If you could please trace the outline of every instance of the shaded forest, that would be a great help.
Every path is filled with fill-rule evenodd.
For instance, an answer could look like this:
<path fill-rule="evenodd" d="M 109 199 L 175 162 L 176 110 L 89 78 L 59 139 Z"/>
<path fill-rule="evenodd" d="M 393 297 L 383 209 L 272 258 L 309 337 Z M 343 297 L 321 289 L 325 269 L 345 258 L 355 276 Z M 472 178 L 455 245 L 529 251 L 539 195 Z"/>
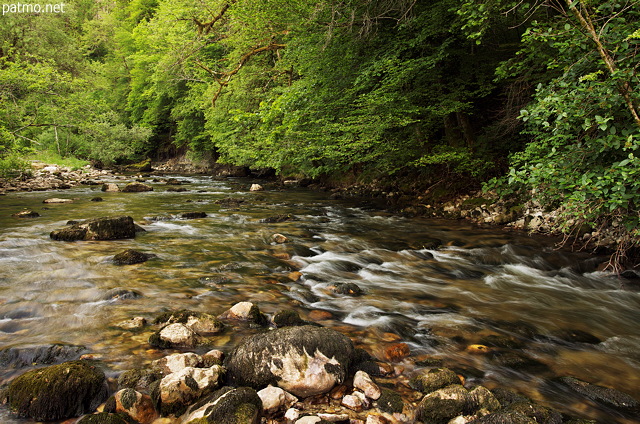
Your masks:
<path fill-rule="evenodd" d="M 5 175 L 20 167 L 28 153 L 47 151 L 89 160 L 106 166 L 185 154 L 256 168 L 274 168 L 279 175 L 369 182 L 408 178 L 427 187 L 442 181 L 456 181 L 468 187 L 483 187 L 507 198 L 534 199 L 544 207 L 563 211 L 557 228 L 570 235 L 584 228 L 615 224 L 627 230 L 619 245 L 636 246 L 639 238 L 640 162 L 635 152 L 640 144 L 640 79 L 638 75 L 640 40 L 640 5 L 638 1 L 557 0 L 524 1 L 434 0 L 298 0 L 78 0 L 65 4 L 64 13 L 6 13 L 0 19 L 0 168 Z"/>

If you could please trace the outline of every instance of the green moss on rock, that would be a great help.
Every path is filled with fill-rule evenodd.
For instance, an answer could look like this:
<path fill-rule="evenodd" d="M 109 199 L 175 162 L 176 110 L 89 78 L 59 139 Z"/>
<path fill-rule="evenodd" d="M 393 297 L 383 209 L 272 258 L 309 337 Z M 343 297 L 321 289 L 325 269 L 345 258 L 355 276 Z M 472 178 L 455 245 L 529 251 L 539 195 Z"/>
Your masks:
<path fill-rule="evenodd" d="M 22 417 L 28 417 L 38 420 L 55 420 L 79 416 L 92 411 L 107 398 L 107 389 L 105 376 L 103 372 L 95 366 L 85 361 L 72 361 L 26 372 L 12 381 L 7 389 L 7 399 L 10 409 Z"/>
<path fill-rule="evenodd" d="M 95 414 L 86 415 L 79 420 L 76 424 L 135 424 L 135 421 L 130 418 L 127 414 L 121 413 L 114 413 L 103 412 Z"/>
<path fill-rule="evenodd" d="M 398 413 L 402 413 L 404 407 L 404 403 L 402 399 L 401 395 L 394 391 L 386 388 L 381 388 L 381 396 L 377 401 L 377 405 L 380 410 L 391 414 Z"/>

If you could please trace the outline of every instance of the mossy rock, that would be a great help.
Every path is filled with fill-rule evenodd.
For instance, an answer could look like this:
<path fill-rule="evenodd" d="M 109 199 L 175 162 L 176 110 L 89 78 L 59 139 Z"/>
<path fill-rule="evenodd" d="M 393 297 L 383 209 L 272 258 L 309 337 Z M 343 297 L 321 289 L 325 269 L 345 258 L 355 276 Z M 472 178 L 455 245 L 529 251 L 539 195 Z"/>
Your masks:
<path fill-rule="evenodd" d="M 505 411 L 517 413 L 530 418 L 534 420 L 534 422 L 544 424 L 562 424 L 562 415 L 558 412 L 548 408 L 529 402 L 523 401 L 525 402 L 517 402 L 510 405 L 505 409 Z"/>
<path fill-rule="evenodd" d="M 10 409 L 22 417 L 27 417 L 43 421 L 64 419 L 79 416 L 94 411 L 107 397 L 107 389 L 105 374 L 94 365 L 84 361 L 71 361 L 64 363 L 26 372 L 12 381 L 7 390 L 7 399 Z"/>
<path fill-rule="evenodd" d="M 402 413 L 404 407 L 404 403 L 401 395 L 394 391 L 386 388 L 381 388 L 381 395 L 377 402 L 377 406 L 381 411 L 386 412 L 391 414 L 398 413 Z"/>
<path fill-rule="evenodd" d="M 460 384 L 460 380 L 455 372 L 447 368 L 433 368 L 435 369 L 423 370 L 412 377 L 409 382 L 410 387 L 425 394 L 455 384 Z"/>
<path fill-rule="evenodd" d="M 136 233 L 136 226 L 132 218 L 128 216 L 121 216 L 117 217 L 102 217 L 74 223 L 67 227 L 50 232 L 51 239 L 62 241 L 91 240 L 108 240 L 127 239 L 134 238 Z"/>
<path fill-rule="evenodd" d="M 153 382 L 162 379 L 162 373 L 157 371 L 146 369 L 132 369 L 123 372 L 118 378 L 118 389 L 123 389 L 128 388 L 143 392 L 147 392 L 150 386 Z"/>
<path fill-rule="evenodd" d="M 475 198 L 473 197 L 462 202 L 461 206 L 464 208 L 473 208 L 478 207 L 484 205 L 490 205 L 494 203 L 495 201 L 493 200 L 480 197 Z"/>
<path fill-rule="evenodd" d="M 199 406 L 205 408 L 205 417 L 201 419 L 191 420 L 187 424 L 198 424 L 202 423 L 213 424 L 259 424 L 262 413 L 262 402 L 256 391 L 252 388 L 244 387 L 233 388 L 228 386 L 220 389 L 204 401 L 198 403 Z"/>
<path fill-rule="evenodd" d="M 129 265 L 141 263 L 145 262 L 152 258 L 156 255 L 144 253 L 133 249 L 128 249 L 116 254 L 113 258 L 113 262 L 117 265 Z"/>
<path fill-rule="evenodd" d="M 177 323 L 186 325 L 198 334 L 203 336 L 215 334 L 222 332 L 225 327 L 224 323 L 216 318 L 215 316 L 205 313 L 188 310 L 179 310 L 164 313 L 158 316 L 154 321 L 155 324 L 172 324 Z"/>
<path fill-rule="evenodd" d="M 350 283 L 334 283 L 333 293 L 356 297 L 360 296 L 364 294 L 364 292 L 357 284 L 349 282 Z"/>
<path fill-rule="evenodd" d="M 123 413 L 114 413 L 103 412 L 95 414 L 86 415 L 81 418 L 76 424 L 135 424 L 137 422 L 130 418 L 127 414 Z"/>
<path fill-rule="evenodd" d="M 458 384 L 449 386 L 426 395 L 422 400 L 417 409 L 417 418 L 428 424 L 446 424 L 453 418 L 457 416 L 471 413 L 473 408 L 473 401 L 470 395 L 465 388 Z"/>

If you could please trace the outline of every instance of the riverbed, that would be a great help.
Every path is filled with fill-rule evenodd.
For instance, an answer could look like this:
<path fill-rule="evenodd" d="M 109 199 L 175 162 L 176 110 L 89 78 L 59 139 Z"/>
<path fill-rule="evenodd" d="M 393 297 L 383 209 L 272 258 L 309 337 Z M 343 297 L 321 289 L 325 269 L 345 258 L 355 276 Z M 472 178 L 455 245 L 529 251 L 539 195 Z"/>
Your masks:
<path fill-rule="evenodd" d="M 330 199 L 329 194 L 296 187 L 265 186 L 266 190 L 251 193 L 248 188 L 257 181 L 196 176 L 177 176 L 180 186 L 172 186 L 153 176 L 146 181 L 155 191 L 139 193 L 100 192 L 100 185 L 57 191 L 11 193 L 0 197 L 0 346 L 18 348 L 58 343 L 84 346 L 91 356 L 101 360 L 109 376 L 149 362 L 167 353 L 152 349 L 146 341 L 153 330 L 126 331 L 115 324 L 141 315 L 149 321 L 166 310 L 185 309 L 220 314 L 239 301 L 251 301 L 268 315 L 285 308 L 297 310 L 303 318 L 322 316 L 320 323 L 343 332 L 374 355 L 390 343 L 407 343 L 412 355 L 400 363 L 409 371 L 428 359 L 453 368 L 471 384 L 510 388 L 559 411 L 604 422 L 639 423 L 635 418 L 620 416 L 608 408 L 569 398 L 547 383 L 556 376 L 571 376 L 640 397 L 640 287 L 596 268 L 607 258 L 555 248 L 557 240 L 494 228 L 479 228 L 467 222 L 403 217 L 374 208 L 365 201 Z M 50 240 L 49 233 L 72 220 L 118 215 L 129 215 L 145 230 L 131 240 L 64 242 Z M 112 257 L 127 248 L 157 255 L 143 264 L 117 266 Z M 215 339 L 216 347 L 229 351 L 244 333 L 227 332 Z M 336 283 L 355 283 L 363 292 L 359 297 L 336 293 Z M 10 216 L 26 207 L 41 214 L 36 218 L 22 219 Z M 0 373 L 3 382 L 26 370 L 4 367 Z M 54 197 L 73 199 L 73 203 L 43 204 L 43 200 Z M 183 212 L 206 212 L 207 218 L 181 219 Z M 2 408 L 0 418 L 4 423 L 28 423 L 11 417 Z M 286 235 L 288 243 L 275 243 L 273 234 Z M 473 346 L 483 345 L 493 354 L 479 353 Z M 504 361 L 511 353 L 525 362 Z M 124 289 L 133 296 L 118 296 Z M 110 179 L 122 186 L 126 181 Z M 188 191 L 168 191 L 177 187 Z"/>

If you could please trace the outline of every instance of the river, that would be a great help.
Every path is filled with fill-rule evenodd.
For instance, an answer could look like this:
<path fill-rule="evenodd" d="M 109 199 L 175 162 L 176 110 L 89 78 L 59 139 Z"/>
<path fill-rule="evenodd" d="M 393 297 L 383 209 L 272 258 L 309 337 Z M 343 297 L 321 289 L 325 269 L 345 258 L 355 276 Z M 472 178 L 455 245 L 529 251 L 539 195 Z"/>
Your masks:
<path fill-rule="evenodd" d="M 640 419 L 619 417 L 612 410 L 567 398 L 547 383 L 552 377 L 572 375 L 588 382 L 614 388 L 640 399 L 640 289 L 595 268 L 607 258 L 555 249 L 555 240 L 497 229 L 482 229 L 465 222 L 402 217 L 371 208 L 361 202 L 329 199 L 329 194 L 300 188 L 274 189 L 254 193 L 247 190 L 253 181 L 202 176 L 180 176 L 185 192 L 171 192 L 163 182 L 151 183 L 156 190 L 143 193 L 102 193 L 99 186 L 85 186 L 64 191 L 13 193 L 0 197 L 0 346 L 16 348 L 61 343 L 85 346 L 94 357 L 100 358 L 110 377 L 163 355 L 146 344 L 151 331 L 125 331 L 113 325 L 140 315 L 150 321 L 159 313 L 170 309 L 187 309 L 220 314 L 238 301 L 252 301 L 267 315 L 284 308 L 294 308 L 306 319 L 312 311 L 329 312 L 321 324 L 338 329 L 372 352 L 390 342 L 407 342 L 414 358 L 435 358 L 467 377 L 467 382 L 511 388 L 562 412 L 607 422 L 640 423 Z M 128 214 L 147 231 L 130 240 L 73 242 L 52 241 L 49 232 L 64 226 L 67 221 Z M 473 354 L 468 346 L 493 343 L 495 352 L 514 352 L 533 366 L 511 367 L 497 356 Z M 114 254 L 130 247 L 157 256 L 144 264 L 117 266 L 111 260 Z M 357 297 L 335 294 L 333 284 L 354 281 L 365 293 Z M 216 345 L 227 351 L 243 334 L 228 332 L 216 339 Z M 39 218 L 21 219 L 11 216 L 25 207 L 40 213 Z M 190 220 L 176 218 L 180 213 L 203 210 L 209 217 Z M 127 289 L 141 294 L 140 298 L 112 297 L 115 289 Z M 5 382 L 25 369 L 0 368 L 0 378 Z M 274 224 L 260 221 L 279 214 L 290 214 L 293 219 Z M 53 197 L 74 199 L 74 203 L 44 205 L 42 200 Z M 0 422 L 27 423 L 13 418 L 0 408 Z M 278 245 L 271 240 L 274 233 L 284 234 L 290 242 Z M 229 197 L 243 201 L 234 205 L 215 202 Z M 300 270 L 302 279 L 292 282 L 288 274 Z M 100 195 L 102 202 L 90 201 Z"/>

